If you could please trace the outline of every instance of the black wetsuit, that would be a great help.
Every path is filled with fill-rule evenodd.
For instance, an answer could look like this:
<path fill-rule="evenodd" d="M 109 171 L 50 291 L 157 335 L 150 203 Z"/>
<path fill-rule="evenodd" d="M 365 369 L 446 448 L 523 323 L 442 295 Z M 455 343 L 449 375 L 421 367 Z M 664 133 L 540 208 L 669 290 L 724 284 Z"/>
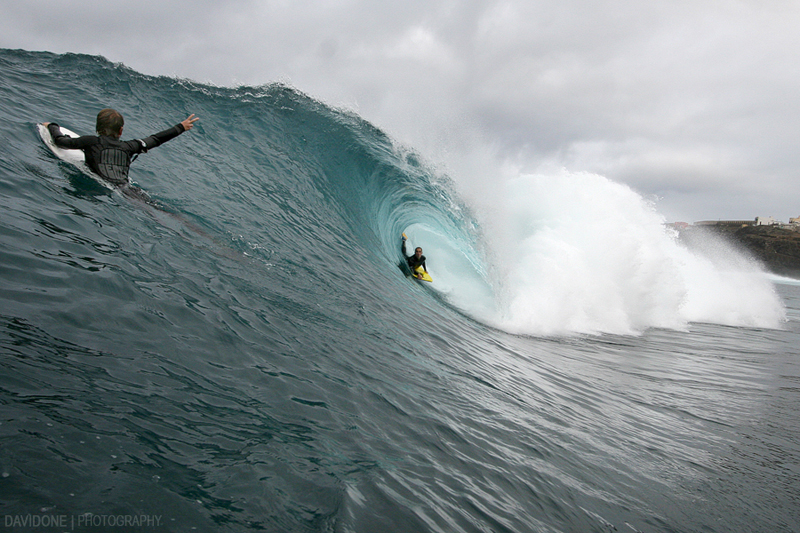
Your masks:
<path fill-rule="evenodd" d="M 416 255 L 407 256 L 406 247 L 406 242 L 404 239 L 402 242 L 402 251 L 403 255 L 406 259 L 407 263 L 413 273 L 420 265 L 427 272 L 426 264 L 425 263 L 426 259 L 424 255 L 421 255 L 419 259 L 417 259 Z"/>
<path fill-rule="evenodd" d="M 99 136 L 93 135 L 82 136 L 74 138 L 62 134 L 59 127 L 56 123 L 50 123 L 48 129 L 57 147 L 68 149 L 80 149 L 84 152 L 87 165 L 94 172 L 110 183 L 116 186 L 123 186 L 129 184 L 128 173 L 130 165 L 134 157 L 166 142 L 186 131 L 181 123 L 168 129 L 140 140 L 121 141 L 112 137 L 104 135 Z"/>

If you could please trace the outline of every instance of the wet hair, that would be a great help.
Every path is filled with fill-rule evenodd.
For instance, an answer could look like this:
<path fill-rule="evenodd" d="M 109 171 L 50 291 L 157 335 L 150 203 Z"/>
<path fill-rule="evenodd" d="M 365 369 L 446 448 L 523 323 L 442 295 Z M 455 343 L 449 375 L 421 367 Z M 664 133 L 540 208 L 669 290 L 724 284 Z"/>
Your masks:
<path fill-rule="evenodd" d="M 417 251 L 422 252 L 422 248 L 421 247 L 417 247 L 415 250 L 415 254 Z"/>
<path fill-rule="evenodd" d="M 96 131 L 99 135 L 105 135 L 113 137 L 118 137 L 121 129 L 124 125 L 124 119 L 122 115 L 114 109 L 107 108 L 102 110 L 97 114 Z"/>

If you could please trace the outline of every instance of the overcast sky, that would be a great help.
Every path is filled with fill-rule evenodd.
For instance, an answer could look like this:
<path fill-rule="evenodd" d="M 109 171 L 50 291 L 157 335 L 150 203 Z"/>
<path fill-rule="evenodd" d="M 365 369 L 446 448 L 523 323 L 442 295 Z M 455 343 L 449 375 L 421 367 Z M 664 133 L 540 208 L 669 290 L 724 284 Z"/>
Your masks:
<path fill-rule="evenodd" d="M 555 168 L 599 173 L 657 200 L 657 208 L 668 220 L 739 219 L 769 216 L 785 221 L 800 214 L 800 3 L 795 0 L 517 0 L 499 1 L 407 0 L 403 2 L 372 0 L 169 0 L 105 1 L 0 0 L 0 47 L 100 55 L 146 74 L 177 76 L 224 86 L 257 85 L 281 81 L 330 104 L 351 108 L 433 162 L 441 162 L 458 183 L 490 182 L 515 173 L 547 172 Z"/>

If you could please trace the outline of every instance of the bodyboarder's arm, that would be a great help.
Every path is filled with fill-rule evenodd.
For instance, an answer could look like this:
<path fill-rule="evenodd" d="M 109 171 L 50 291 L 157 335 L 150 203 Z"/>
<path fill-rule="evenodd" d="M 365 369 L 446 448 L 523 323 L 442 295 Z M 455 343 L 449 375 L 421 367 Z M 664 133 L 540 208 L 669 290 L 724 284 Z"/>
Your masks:
<path fill-rule="evenodd" d="M 199 118 L 192 114 L 187 119 L 172 127 L 152 135 L 139 141 L 143 146 L 143 152 L 156 147 L 176 137 L 182 133 L 193 128 L 195 123 Z"/>
<path fill-rule="evenodd" d="M 53 139 L 54 144 L 60 148 L 69 149 L 82 149 L 87 148 L 97 142 L 97 136 L 91 136 L 71 137 L 62 133 L 58 124 L 56 123 L 42 123 L 47 128 Z"/>

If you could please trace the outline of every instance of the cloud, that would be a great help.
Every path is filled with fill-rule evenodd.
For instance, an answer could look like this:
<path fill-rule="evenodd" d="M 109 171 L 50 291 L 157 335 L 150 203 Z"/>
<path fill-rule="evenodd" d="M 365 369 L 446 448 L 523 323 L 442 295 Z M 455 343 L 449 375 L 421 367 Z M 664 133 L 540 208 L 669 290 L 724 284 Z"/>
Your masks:
<path fill-rule="evenodd" d="M 98 54 L 148 74 L 173 75 L 221 85 L 256 85 L 282 80 L 331 104 L 349 106 L 433 160 L 444 159 L 457 179 L 474 183 L 499 178 L 501 164 L 525 172 L 552 165 L 600 173 L 660 199 L 658 205 L 670 219 L 747 218 L 769 214 L 785 220 L 800 213 L 798 90 L 800 49 L 800 6 L 788 0 L 693 2 L 682 0 L 633 1 L 525 0 L 458 2 L 439 0 L 380 3 L 362 0 L 292 2 L 255 0 L 138 1 L 134 4 L 119 2 L 25 0 L 0 2 L 0 47 Z"/>

